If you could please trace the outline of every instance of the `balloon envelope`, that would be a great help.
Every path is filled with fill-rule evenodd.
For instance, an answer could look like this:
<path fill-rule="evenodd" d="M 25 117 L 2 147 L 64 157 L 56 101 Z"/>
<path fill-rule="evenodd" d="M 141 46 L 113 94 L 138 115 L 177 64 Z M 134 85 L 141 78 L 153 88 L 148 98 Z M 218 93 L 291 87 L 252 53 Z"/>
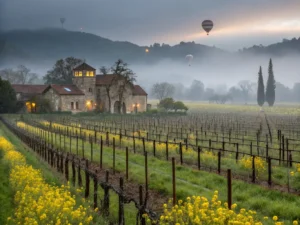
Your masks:
<path fill-rule="evenodd" d="M 204 20 L 202 23 L 202 28 L 207 32 L 207 36 L 212 29 L 213 27 L 213 22 L 210 20 Z"/>
<path fill-rule="evenodd" d="M 193 59 L 193 55 L 189 54 L 188 56 L 187 54 L 185 58 L 188 60 L 189 64 L 190 65 Z"/>

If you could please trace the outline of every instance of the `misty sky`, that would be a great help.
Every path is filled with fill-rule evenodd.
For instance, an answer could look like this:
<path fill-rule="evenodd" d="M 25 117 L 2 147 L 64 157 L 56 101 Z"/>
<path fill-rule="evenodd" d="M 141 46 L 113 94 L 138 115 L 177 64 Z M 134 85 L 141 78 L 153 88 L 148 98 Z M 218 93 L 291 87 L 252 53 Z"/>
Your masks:
<path fill-rule="evenodd" d="M 194 41 L 198 43 L 214 46 L 229 50 L 236 50 L 243 47 L 249 47 L 255 44 L 262 44 L 266 45 L 280 41 L 285 38 L 299 37 L 300 29 L 300 0 L 0 0 L 0 29 L 5 30 L 27 28 L 31 29 L 47 27 L 60 27 L 59 17 L 66 17 L 65 28 L 70 30 L 79 31 L 81 27 L 85 31 L 115 40 L 125 40 L 141 45 L 149 45 L 155 42 L 173 44 L 183 41 Z M 201 22 L 206 19 L 210 19 L 214 21 L 215 26 L 209 37 L 201 28 Z"/>

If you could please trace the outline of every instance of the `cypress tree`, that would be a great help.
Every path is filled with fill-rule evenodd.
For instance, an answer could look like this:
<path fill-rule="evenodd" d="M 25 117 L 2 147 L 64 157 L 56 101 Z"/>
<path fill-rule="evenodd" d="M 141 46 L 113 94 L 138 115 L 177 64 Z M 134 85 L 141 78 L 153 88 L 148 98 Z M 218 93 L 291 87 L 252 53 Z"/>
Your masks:
<path fill-rule="evenodd" d="M 262 70 L 261 65 L 259 70 L 258 77 L 258 82 L 257 97 L 257 101 L 258 105 L 262 107 L 265 101 L 264 81 L 263 80 Z"/>
<path fill-rule="evenodd" d="M 264 99 L 268 102 L 269 106 L 273 106 L 275 102 L 275 92 L 276 86 L 274 77 L 273 68 L 272 59 L 270 59 L 269 64 L 268 73 L 268 77 L 266 89 L 266 99 Z"/>

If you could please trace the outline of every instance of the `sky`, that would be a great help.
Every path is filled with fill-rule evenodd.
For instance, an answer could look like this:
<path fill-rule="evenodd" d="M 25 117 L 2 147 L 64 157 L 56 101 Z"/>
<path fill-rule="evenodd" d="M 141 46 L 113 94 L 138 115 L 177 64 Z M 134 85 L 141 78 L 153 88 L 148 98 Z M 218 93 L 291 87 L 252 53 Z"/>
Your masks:
<path fill-rule="evenodd" d="M 191 41 L 234 51 L 242 48 L 261 44 L 266 45 L 282 41 L 283 38 L 300 37 L 300 0 L 0 0 L 0 30 L 23 29 L 33 29 L 49 27 L 61 27 L 60 18 L 66 18 L 64 25 L 65 29 L 77 31 L 81 30 L 114 40 L 129 41 L 141 45 L 149 45 L 157 42 L 173 45 L 183 41 Z M 205 18 L 214 21 L 214 27 L 208 37 L 200 25 Z"/>

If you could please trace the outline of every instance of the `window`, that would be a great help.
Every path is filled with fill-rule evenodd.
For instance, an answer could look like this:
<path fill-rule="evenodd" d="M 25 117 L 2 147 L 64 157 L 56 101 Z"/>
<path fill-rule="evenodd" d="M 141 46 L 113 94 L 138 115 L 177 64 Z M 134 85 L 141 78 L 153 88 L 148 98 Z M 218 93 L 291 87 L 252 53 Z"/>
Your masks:
<path fill-rule="evenodd" d="M 71 102 L 71 110 L 75 109 L 74 108 L 74 102 Z"/>
<path fill-rule="evenodd" d="M 71 90 L 69 88 L 65 87 L 64 88 L 67 92 L 71 92 Z"/>
<path fill-rule="evenodd" d="M 88 71 L 86 71 L 86 76 L 90 76 L 90 72 Z"/>
<path fill-rule="evenodd" d="M 79 105 L 77 101 L 76 103 L 76 110 L 80 109 L 79 108 Z"/>
<path fill-rule="evenodd" d="M 95 75 L 94 74 L 93 71 L 90 71 L 90 75 L 91 77 Z"/>
<path fill-rule="evenodd" d="M 75 71 L 75 75 L 77 78 L 78 74 L 78 71 Z"/>
<path fill-rule="evenodd" d="M 79 72 L 78 76 L 81 77 L 82 75 L 82 71 L 79 71 Z"/>
<path fill-rule="evenodd" d="M 89 88 L 89 92 L 92 92 L 92 88 Z"/>

